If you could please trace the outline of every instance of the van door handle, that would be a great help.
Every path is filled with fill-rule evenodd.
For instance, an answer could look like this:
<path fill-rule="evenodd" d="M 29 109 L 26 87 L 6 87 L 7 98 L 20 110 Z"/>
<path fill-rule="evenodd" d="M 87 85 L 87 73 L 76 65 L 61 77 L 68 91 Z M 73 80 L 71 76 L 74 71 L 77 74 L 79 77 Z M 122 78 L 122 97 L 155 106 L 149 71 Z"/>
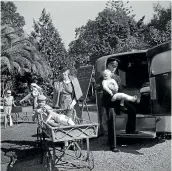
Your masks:
<path fill-rule="evenodd" d="M 156 123 L 160 121 L 160 120 L 163 118 L 159 117 L 156 119 Z"/>

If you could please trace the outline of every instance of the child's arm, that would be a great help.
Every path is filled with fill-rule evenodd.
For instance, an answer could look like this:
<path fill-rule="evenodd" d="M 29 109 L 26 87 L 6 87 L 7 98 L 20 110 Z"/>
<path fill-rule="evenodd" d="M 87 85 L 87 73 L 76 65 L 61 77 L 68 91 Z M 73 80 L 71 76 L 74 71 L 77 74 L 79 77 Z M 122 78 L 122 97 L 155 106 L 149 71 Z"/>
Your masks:
<path fill-rule="evenodd" d="M 15 106 L 16 106 L 14 102 L 14 96 L 12 99 L 12 105 Z"/>
<path fill-rule="evenodd" d="M 112 82 L 114 83 L 115 91 L 116 89 L 117 93 L 119 88 L 117 83 L 116 80 L 112 79 Z"/>
<path fill-rule="evenodd" d="M 26 96 L 21 100 L 20 101 L 21 104 L 22 102 L 27 100 L 31 97 L 31 93 L 30 93 Z"/>
<path fill-rule="evenodd" d="M 103 89 L 108 92 L 112 97 L 113 95 L 112 91 L 108 88 L 107 83 L 104 79 L 102 82 Z"/>
<path fill-rule="evenodd" d="M 49 109 L 47 110 L 48 116 L 45 122 L 47 123 L 52 117 L 53 113 L 53 110 L 51 109 Z"/>
<path fill-rule="evenodd" d="M 76 103 L 76 99 L 74 98 L 72 102 L 69 106 L 69 109 L 73 109 Z"/>

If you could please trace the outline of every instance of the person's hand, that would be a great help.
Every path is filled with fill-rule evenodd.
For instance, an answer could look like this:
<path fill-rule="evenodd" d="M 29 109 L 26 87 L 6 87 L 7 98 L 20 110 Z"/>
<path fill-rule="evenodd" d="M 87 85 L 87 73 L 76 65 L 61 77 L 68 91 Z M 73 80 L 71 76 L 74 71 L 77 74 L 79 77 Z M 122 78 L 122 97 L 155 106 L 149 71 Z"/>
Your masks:
<path fill-rule="evenodd" d="M 101 86 L 99 84 L 95 84 L 94 87 L 96 89 L 97 89 Z"/>
<path fill-rule="evenodd" d="M 110 93 L 111 97 L 113 97 L 113 93 L 111 91 Z"/>
<path fill-rule="evenodd" d="M 68 109 L 73 109 L 76 103 L 76 100 L 74 98 L 72 102 L 69 106 Z"/>
<path fill-rule="evenodd" d="M 112 102 L 117 100 L 115 96 L 116 95 L 113 95 L 111 100 Z"/>
<path fill-rule="evenodd" d="M 21 105 L 23 101 L 21 100 L 19 102 Z"/>
<path fill-rule="evenodd" d="M 72 103 L 71 103 L 68 108 L 69 109 L 73 109 L 74 108 L 74 104 Z"/>

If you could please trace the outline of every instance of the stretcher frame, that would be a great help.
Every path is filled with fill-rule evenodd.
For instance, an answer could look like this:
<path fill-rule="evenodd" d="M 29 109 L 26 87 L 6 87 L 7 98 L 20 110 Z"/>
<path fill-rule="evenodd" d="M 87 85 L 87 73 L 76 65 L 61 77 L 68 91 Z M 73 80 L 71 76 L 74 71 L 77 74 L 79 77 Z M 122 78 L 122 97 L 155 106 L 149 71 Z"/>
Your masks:
<path fill-rule="evenodd" d="M 42 120 L 38 122 L 37 135 L 37 137 L 40 143 L 41 155 L 41 163 L 45 164 L 47 171 L 55 171 L 56 167 L 61 168 L 59 167 L 64 167 L 70 169 L 75 169 L 86 168 L 90 170 L 94 169 L 94 159 L 93 154 L 90 150 L 89 139 L 97 137 L 98 133 L 98 123 L 94 123 L 94 122 L 78 118 L 77 118 L 75 114 L 75 120 L 77 124 L 73 126 L 65 126 L 53 127 L 46 123 Z M 64 148 L 60 148 L 59 142 L 66 142 L 64 141 L 68 141 L 68 146 Z M 86 138 L 86 151 L 82 149 L 82 140 Z M 73 147 L 72 151 L 70 148 Z"/>

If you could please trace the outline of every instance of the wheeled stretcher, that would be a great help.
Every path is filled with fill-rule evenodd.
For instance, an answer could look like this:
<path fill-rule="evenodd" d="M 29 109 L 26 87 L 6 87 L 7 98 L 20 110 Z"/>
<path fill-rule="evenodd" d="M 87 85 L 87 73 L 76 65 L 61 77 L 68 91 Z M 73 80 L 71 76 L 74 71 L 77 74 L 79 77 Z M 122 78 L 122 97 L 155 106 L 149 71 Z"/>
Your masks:
<path fill-rule="evenodd" d="M 53 127 L 46 123 L 42 120 L 38 122 L 37 137 L 40 142 L 41 152 L 42 150 L 41 161 L 42 163 L 46 163 L 47 170 L 50 171 L 55 171 L 56 167 L 59 168 L 73 169 L 76 170 L 80 168 L 86 168 L 90 170 L 94 169 L 94 159 L 93 154 L 94 153 L 90 152 L 89 145 L 89 139 L 92 138 L 97 137 L 98 133 L 98 124 L 91 121 L 86 120 L 78 118 L 77 118 L 75 114 L 75 121 L 76 125 L 72 126 L 65 126 L 61 125 L 58 127 Z M 81 145 L 82 147 L 82 143 L 81 143 L 83 139 L 86 139 L 86 150 L 82 150 Z M 66 141 L 68 141 L 68 146 L 64 147 L 66 148 L 61 148 L 59 144 Z M 70 150 L 71 148 L 72 146 L 72 150 Z"/>

